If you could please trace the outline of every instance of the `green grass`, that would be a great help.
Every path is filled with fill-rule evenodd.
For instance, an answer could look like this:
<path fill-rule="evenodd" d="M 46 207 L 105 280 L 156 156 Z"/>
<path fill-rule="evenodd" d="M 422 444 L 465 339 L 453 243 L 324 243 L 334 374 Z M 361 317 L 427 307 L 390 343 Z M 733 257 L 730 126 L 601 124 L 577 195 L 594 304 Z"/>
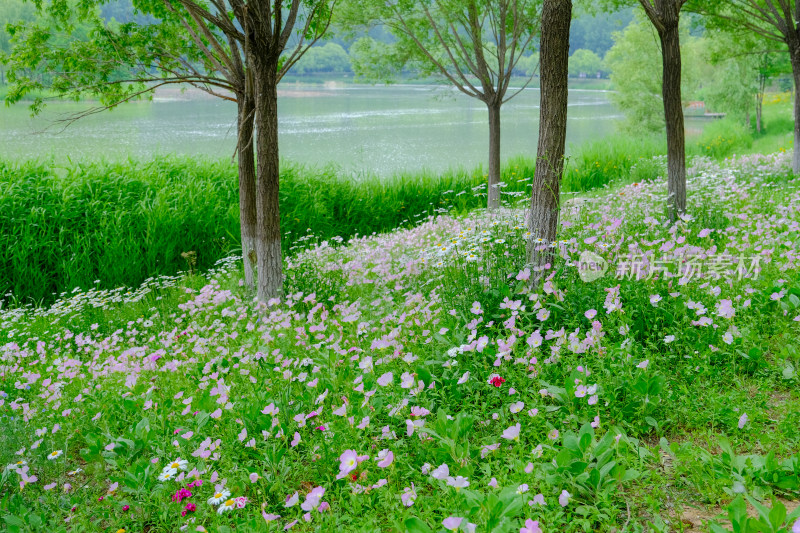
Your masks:
<path fill-rule="evenodd" d="M 0 251 L 0 295 L 10 291 L 18 302 L 51 302 L 56 294 L 77 287 L 112 287 L 137 285 L 150 276 L 175 273 L 188 267 L 181 252 L 196 251 L 198 268 L 204 269 L 240 248 L 236 167 L 226 161 L 195 160 L 186 158 L 162 158 L 149 162 L 94 163 L 59 166 L 50 161 L 0 162 Z M 438 176 L 428 173 L 400 175 L 388 180 L 369 177 L 346 179 L 331 169 L 312 169 L 285 164 L 281 176 L 281 214 L 285 248 L 338 237 L 343 239 L 412 225 L 441 209 L 465 211 L 485 204 L 485 177 L 480 168 L 473 171 L 454 171 Z M 504 171 L 510 182 L 507 190 L 526 190 L 526 182 L 517 176 L 532 176 L 532 170 L 511 166 Z"/>
<path fill-rule="evenodd" d="M 151 533 L 186 531 L 441 531 L 458 516 L 478 531 L 515 532 L 535 519 L 543 531 L 569 533 L 592 531 L 662 532 L 687 531 L 684 509 L 702 509 L 710 520 L 729 509 L 739 523 L 743 498 L 766 507 L 771 528 L 734 527 L 734 533 L 792 531 L 800 511 L 792 511 L 800 494 L 800 271 L 785 230 L 800 222 L 798 179 L 786 174 L 790 158 L 741 156 L 735 163 L 703 160 L 705 175 L 688 190 L 688 219 L 672 226 L 664 216 L 665 179 L 595 191 L 579 209 L 564 209 L 561 242 L 550 280 L 540 292 L 525 282 L 526 243 L 523 211 L 448 217 L 345 245 L 310 248 L 292 257 L 286 298 L 265 311 L 242 286 L 238 261 L 225 261 L 217 271 L 150 281 L 135 291 L 90 291 L 70 295 L 49 308 L 0 310 L 4 373 L 0 386 L 0 522 L 7 531 L 147 531 Z M 589 250 L 610 261 L 609 273 L 593 282 L 582 281 L 575 260 Z M 738 276 L 726 257 L 769 257 L 757 274 Z M 614 275 L 644 255 L 654 259 L 652 276 Z M 223 485 L 242 505 L 227 511 L 211 498 Z M 324 488 L 324 511 L 307 495 Z M 731 531 L 695 522 L 693 530 Z"/>

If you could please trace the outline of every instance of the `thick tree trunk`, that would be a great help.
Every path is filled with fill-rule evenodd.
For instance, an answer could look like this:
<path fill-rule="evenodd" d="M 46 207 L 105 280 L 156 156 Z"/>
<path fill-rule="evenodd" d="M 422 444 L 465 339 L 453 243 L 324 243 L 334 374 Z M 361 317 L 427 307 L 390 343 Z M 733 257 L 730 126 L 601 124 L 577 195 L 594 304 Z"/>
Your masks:
<path fill-rule="evenodd" d="M 501 130 L 501 105 L 493 103 L 487 103 L 489 114 L 489 161 L 488 190 L 487 209 L 494 210 L 500 207 L 500 191 L 499 187 L 501 170 L 500 168 L 501 158 L 500 148 Z"/>
<path fill-rule="evenodd" d="M 659 32 L 661 42 L 663 74 L 662 93 L 664 105 L 667 139 L 668 173 L 668 208 L 670 220 L 674 220 L 686 211 L 685 130 L 681 92 L 681 63 L 679 29 L 677 15 L 674 21 L 670 21 L 664 24 L 664 30 Z"/>
<path fill-rule="evenodd" d="M 245 286 L 251 290 L 255 289 L 255 268 L 257 260 L 256 244 L 257 224 L 256 193 L 256 174 L 254 149 L 255 141 L 253 137 L 254 130 L 255 110 L 254 94 L 240 94 L 237 99 L 238 103 L 238 142 L 237 146 L 239 185 L 239 194 L 241 229 L 241 236 L 244 270 Z"/>
<path fill-rule="evenodd" d="M 544 0 L 541 22 L 540 72 L 541 88 L 540 119 L 536 166 L 533 185 L 530 209 L 527 222 L 531 237 L 527 245 L 528 260 L 533 268 L 531 281 L 536 287 L 543 278 L 546 265 L 552 262 L 553 250 L 548 244 L 555 242 L 558 230 L 560 187 L 563 172 L 567 117 L 569 37 L 572 9 L 571 0 Z"/>
<path fill-rule="evenodd" d="M 257 294 L 259 301 L 265 302 L 280 295 L 283 283 L 279 199 L 279 165 L 278 134 L 277 61 L 262 61 L 256 67 L 256 139 L 257 161 L 256 203 L 257 219 L 256 242 L 257 268 Z"/>
<path fill-rule="evenodd" d="M 794 115 L 794 140 L 792 162 L 792 168 L 795 175 L 800 174 L 800 42 L 790 47 L 790 56 L 794 85 L 793 103 Z"/>

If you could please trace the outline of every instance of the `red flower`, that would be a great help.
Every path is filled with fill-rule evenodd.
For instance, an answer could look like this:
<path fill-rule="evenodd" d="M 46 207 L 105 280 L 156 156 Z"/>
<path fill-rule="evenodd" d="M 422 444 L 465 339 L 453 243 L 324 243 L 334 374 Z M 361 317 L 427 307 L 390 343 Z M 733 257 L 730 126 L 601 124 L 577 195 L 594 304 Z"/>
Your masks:
<path fill-rule="evenodd" d="M 499 388 L 506 380 L 500 376 L 496 376 L 491 380 L 491 384 Z"/>

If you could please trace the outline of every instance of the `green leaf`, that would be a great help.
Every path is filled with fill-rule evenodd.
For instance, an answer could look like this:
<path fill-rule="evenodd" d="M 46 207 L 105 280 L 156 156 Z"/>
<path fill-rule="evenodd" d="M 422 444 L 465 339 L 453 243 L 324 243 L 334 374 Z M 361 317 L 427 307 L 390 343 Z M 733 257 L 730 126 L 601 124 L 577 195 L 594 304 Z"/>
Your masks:
<path fill-rule="evenodd" d="M 773 528 L 777 528 L 783 525 L 787 515 L 787 512 L 785 507 L 780 501 L 773 499 L 772 504 L 772 509 L 769 514 L 768 519 Z"/>
<path fill-rule="evenodd" d="M 432 531 L 425 522 L 420 519 L 416 517 L 412 517 L 403 522 L 407 532 L 412 533 L 432 533 Z"/>
<path fill-rule="evenodd" d="M 426 388 L 431 385 L 432 379 L 431 373 L 423 366 L 419 366 L 416 370 L 417 377 L 422 380 Z"/>

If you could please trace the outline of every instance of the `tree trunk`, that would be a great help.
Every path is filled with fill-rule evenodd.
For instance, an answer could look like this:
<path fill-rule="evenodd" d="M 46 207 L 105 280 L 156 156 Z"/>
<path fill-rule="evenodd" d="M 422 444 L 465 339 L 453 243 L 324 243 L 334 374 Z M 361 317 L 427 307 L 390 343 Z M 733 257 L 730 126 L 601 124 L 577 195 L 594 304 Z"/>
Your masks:
<path fill-rule="evenodd" d="M 279 202 L 279 162 L 278 139 L 277 57 L 275 61 L 263 59 L 256 64 L 256 138 L 257 160 L 256 203 L 257 218 L 256 241 L 257 269 L 257 294 L 259 301 L 265 302 L 280 295 L 283 283 Z"/>
<path fill-rule="evenodd" d="M 759 135 L 762 131 L 762 118 L 763 100 L 766 83 L 766 74 L 759 74 L 759 89 L 756 95 L 756 130 Z"/>
<path fill-rule="evenodd" d="M 245 286 L 251 290 L 255 289 L 255 280 L 254 271 L 257 259 L 256 246 L 257 222 L 256 197 L 256 175 L 253 132 L 254 134 L 255 107 L 254 94 L 240 94 L 237 99 L 238 105 L 238 139 L 237 143 L 241 232 L 242 253 L 243 257 Z"/>
<path fill-rule="evenodd" d="M 794 137 L 792 163 L 792 170 L 795 175 L 800 174 L 800 42 L 790 48 L 790 56 L 794 85 L 793 101 L 794 117 Z"/>
<path fill-rule="evenodd" d="M 763 94 L 759 94 L 757 98 L 756 109 L 756 131 L 759 135 L 762 131 L 762 110 Z"/>
<path fill-rule="evenodd" d="M 532 267 L 531 281 L 535 287 L 541 282 L 548 264 L 552 262 L 553 250 L 548 244 L 555 242 L 558 230 L 560 187 L 563 172 L 567 117 L 569 37 L 572 9 L 572 0 L 544 0 L 541 22 L 540 67 L 541 93 L 539 134 L 536 166 L 532 191 L 531 204 L 527 223 L 531 236 L 527 246 L 528 260 Z"/>
<path fill-rule="evenodd" d="M 677 216 L 684 213 L 686 209 L 685 129 L 681 93 L 681 63 L 679 29 L 677 15 L 674 21 L 664 24 L 664 28 L 659 34 L 662 50 L 663 81 L 662 88 L 665 116 L 667 140 L 668 172 L 668 209 L 670 220 L 676 220 Z"/>
<path fill-rule="evenodd" d="M 749 107 L 745 112 L 745 123 L 749 132 L 752 128 L 752 122 Z"/>
<path fill-rule="evenodd" d="M 501 170 L 500 168 L 501 156 L 500 150 L 501 128 L 501 105 L 492 102 L 487 104 L 489 115 L 489 161 L 488 190 L 487 209 L 494 210 L 500 207 L 500 191 L 499 187 Z"/>

